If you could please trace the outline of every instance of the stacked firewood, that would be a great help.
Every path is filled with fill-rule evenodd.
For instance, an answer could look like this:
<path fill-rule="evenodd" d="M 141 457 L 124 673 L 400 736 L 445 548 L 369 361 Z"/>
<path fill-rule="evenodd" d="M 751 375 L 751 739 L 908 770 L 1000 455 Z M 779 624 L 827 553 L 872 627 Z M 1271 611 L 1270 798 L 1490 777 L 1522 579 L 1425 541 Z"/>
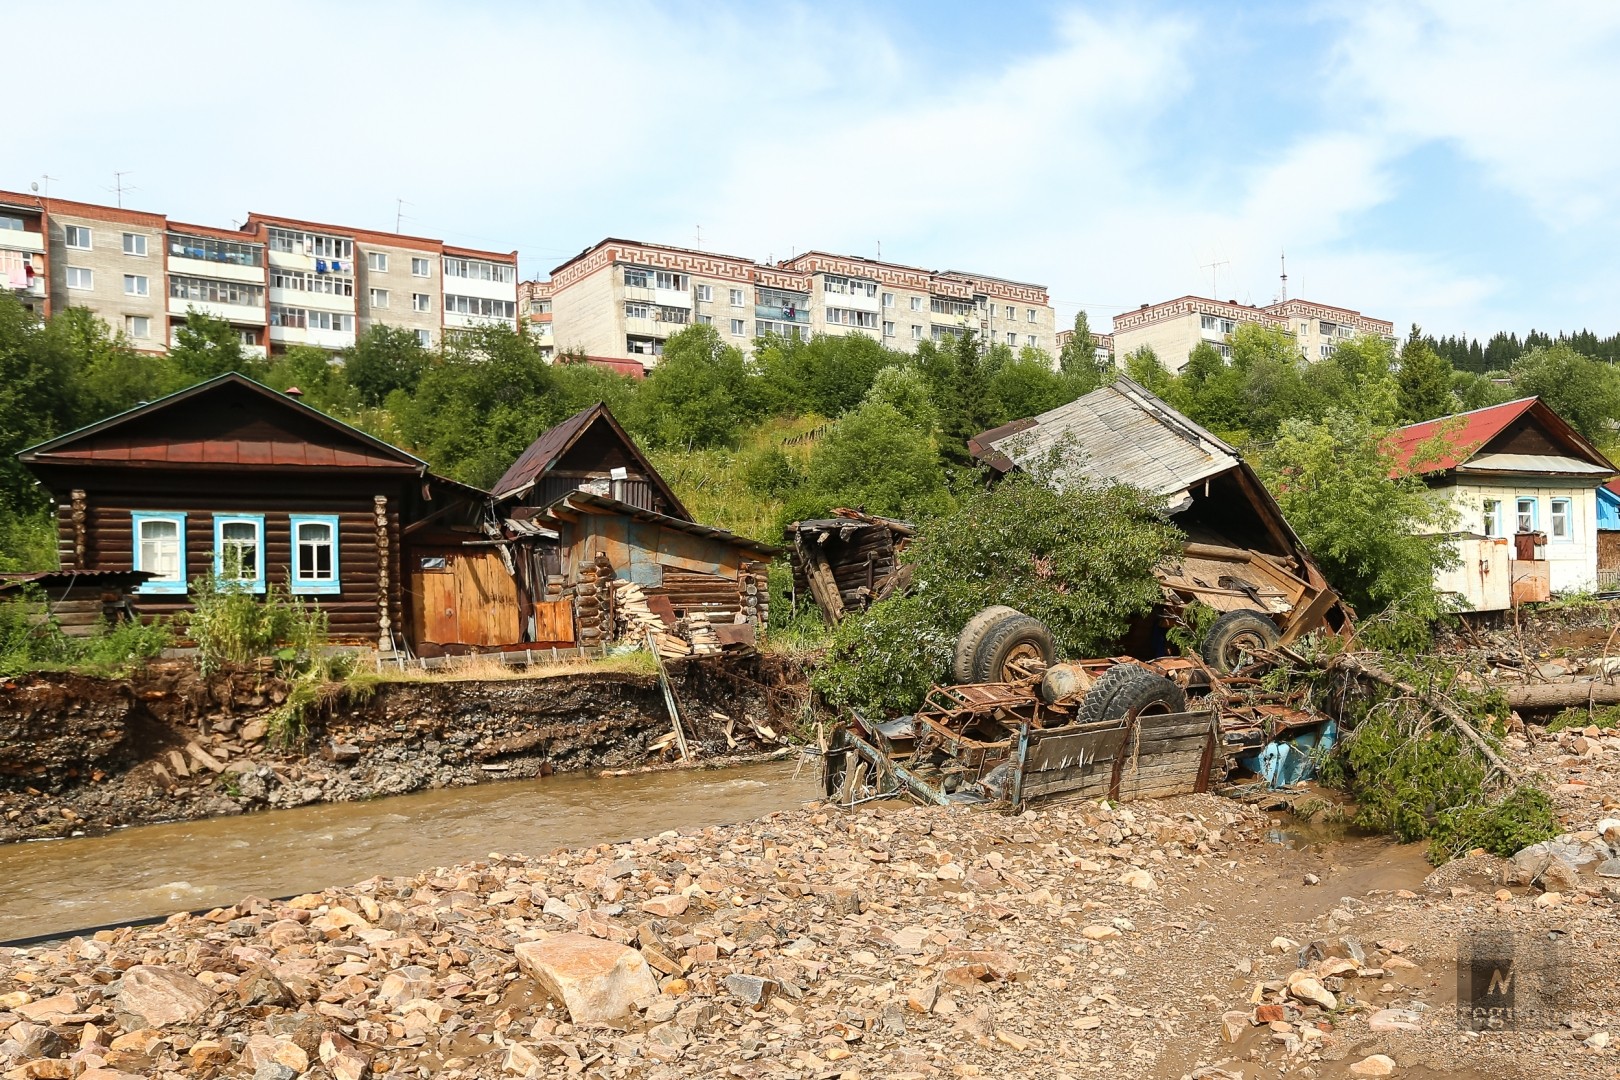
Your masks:
<path fill-rule="evenodd" d="M 712 627 L 709 616 L 702 612 L 691 612 L 677 624 L 677 629 L 682 630 L 691 643 L 691 650 L 694 655 L 713 655 L 721 652 L 721 645 L 717 635 Z"/>
<path fill-rule="evenodd" d="M 668 627 L 660 616 L 650 608 L 643 587 L 635 582 L 621 579 L 613 581 L 617 635 L 621 641 L 644 642 L 650 633 L 658 653 L 666 659 L 680 659 L 693 654 L 693 647 L 677 631 Z M 708 633 L 713 638 L 712 628 Z"/>

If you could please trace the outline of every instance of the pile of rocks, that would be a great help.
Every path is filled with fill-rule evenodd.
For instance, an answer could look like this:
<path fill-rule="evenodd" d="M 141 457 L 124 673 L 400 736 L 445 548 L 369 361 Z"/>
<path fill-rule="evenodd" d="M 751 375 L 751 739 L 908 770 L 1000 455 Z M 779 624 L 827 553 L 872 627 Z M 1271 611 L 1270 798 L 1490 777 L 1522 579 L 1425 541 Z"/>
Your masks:
<path fill-rule="evenodd" d="M 530 858 L 504 855 L 407 879 L 382 879 L 275 903 L 251 898 L 201 917 L 177 916 L 161 927 L 107 932 L 52 948 L 0 955 L 0 1069 L 6 1077 L 303 1077 L 555 1075 L 666 1077 L 727 1073 L 744 1077 L 1135 1074 L 1152 1065 L 1176 1019 L 1198 1008 L 1195 987 L 1184 998 L 1142 990 L 1138 978 L 1217 947 L 1206 925 L 1168 917 L 1165 904 L 1227 878 L 1234 841 L 1260 833 L 1259 819 L 1210 795 L 1148 805 L 1051 809 L 1016 818 L 901 806 L 855 815 L 815 808 L 774 815 L 758 822 Z"/>

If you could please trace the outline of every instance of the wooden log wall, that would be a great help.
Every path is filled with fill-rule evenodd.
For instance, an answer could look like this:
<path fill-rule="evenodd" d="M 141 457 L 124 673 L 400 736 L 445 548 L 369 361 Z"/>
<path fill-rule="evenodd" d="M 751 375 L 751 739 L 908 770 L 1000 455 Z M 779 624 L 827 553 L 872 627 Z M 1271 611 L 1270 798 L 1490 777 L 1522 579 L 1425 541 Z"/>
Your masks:
<path fill-rule="evenodd" d="M 59 549 L 65 569 L 134 570 L 133 512 L 185 512 L 185 556 L 187 581 L 213 573 L 214 521 L 215 514 L 262 514 L 264 518 L 264 553 L 267 584 L 289 586 L 292 560 L 291 514 L 337 515 L 340 593 L 303 595 L 301 599 L 326 611 L 333 640 L 376 647 L 385 629 L 397 635 L 403 625 L 399 507 L 401 500 L 392 489 L 386 496 L 368 492 L 301 496 L 249 494 L 218 495 L 191 490 L 160 494 L 91 491 L 83 508 L 84 557 L 77 559 L 77 510 L 67 503 L 58 508 Z M 171 616 L 192 607 L 184 594 L 137 594 L 132 598 L 137 614 Z"/>
<path fill-rule="evenodd" d="M 825 543 L 820 543 L 817 535 L 807 529 L 802 535 L 805 547 L 818 547 L 824 554 L 845 608 L 851 610 L 865 610 L 873 599 L 887 595 L 883 585 L 896 573 L 898 563 L 892 534 L 888 528 L 869 524 L 855 530 L 848 541 L 840 539 L 838 530 L 831 530 Z M 803 559 L 795 548 L 792 555 L 792 567 L 796 592 L 808 595 L 812 592 Z"/>

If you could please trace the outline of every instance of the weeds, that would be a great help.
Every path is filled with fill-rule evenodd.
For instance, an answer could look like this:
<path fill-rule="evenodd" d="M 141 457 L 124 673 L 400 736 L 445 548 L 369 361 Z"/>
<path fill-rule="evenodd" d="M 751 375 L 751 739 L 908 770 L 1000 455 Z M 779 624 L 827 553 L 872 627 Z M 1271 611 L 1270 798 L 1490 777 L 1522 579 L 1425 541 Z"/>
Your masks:
<path fill-rule="evenodd" d="M 1561 711 L 1545 726 L 1549 733 L 1572 729 L 1583 729 L 1590 726 L 1605 730 L 1614 729 L 1620 722 L 1620 706 L 1610 706 L 1589 711 L 1583 708 L 1567 708 Z"/>
<path fill-rule="evenodd" d="M 267 656 L 274 659 L 279 670 L 289 674 L 299 674 L 311 666 L 327 640 L 327 614 L 317 606 L 305 604 L 301 598 L 289 595 L 282 587 L 271 584 L 262 602 L 245 590 L 224 587 L 213 578 L 197 578 L 190 587 L 194 610 L 179 617 L 198 650 L 198 669 L 206 676 L 227 666 L 247 664 Z"/>
<path fill-rule="evenodd" d="M 51 614 L 49 604 L 38 589 L 25 589 L 17 598 L 0 601 L 0 675 L 14 675 L 43 670 L 69 670 L 88 674 L 121 675 L 143 666 L 173 643 L 173 630 L 166 619 L 145 623 L 135 620 L 112 622 L 102 618 L 85 637 L 68 636 Z"/>

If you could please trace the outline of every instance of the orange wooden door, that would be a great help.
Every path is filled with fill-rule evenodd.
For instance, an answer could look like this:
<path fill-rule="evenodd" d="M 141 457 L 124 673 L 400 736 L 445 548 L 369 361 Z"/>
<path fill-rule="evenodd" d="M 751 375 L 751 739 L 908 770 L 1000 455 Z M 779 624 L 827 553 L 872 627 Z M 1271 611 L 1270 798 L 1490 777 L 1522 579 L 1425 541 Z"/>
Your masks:
<path fill-rule="evenodd" d="M 539 602 L 534 605 L 535 615 L 535 641 L 562 644 L 571 644 L 575 641 L 572 608 L 572 602 L 567 600 L 549 602 Z"/>
<path fill-rule="evenodd" d="M 447 555 L 432 561 L 442 564 L 442 568 L 424 568 L 419 564 L 412 572 L 411 590 L 413 595 L 413 633 L 417 641 L 444 644 L 454 643 L 460 640 L 457 612 L 456 577 L 452 567 L 457 556 Z"/>
<path fill-rule="evenodd" d="M 516 583 L 498 552 L 487 549 L 463 552 L 454 561 L 454 574 L 460 636 L 457 640 L 464 644 L 485 646 L 512 644 L 519 642 L 519 607 Z"/>

